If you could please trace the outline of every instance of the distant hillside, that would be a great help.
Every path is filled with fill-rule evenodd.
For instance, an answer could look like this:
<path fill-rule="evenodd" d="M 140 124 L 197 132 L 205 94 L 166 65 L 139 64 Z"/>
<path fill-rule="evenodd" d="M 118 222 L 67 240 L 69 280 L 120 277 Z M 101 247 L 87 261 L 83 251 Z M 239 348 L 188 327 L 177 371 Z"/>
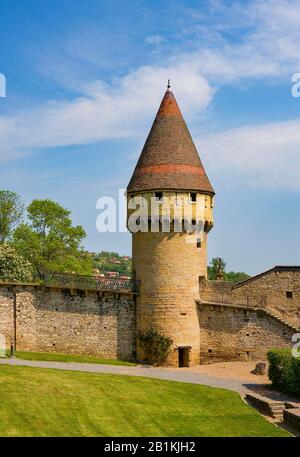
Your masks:
<path fill-rule="evenodd" d="M 122 256 L 115 252 L 101 251 L 100 253 L 90 252 L 86 252 L 85 255 L 92 258 L 93 266 L 93 270 L 94 274 L 103 274 L 105 275 L 109 272 L 117 272 L 119 276 L 132 276 L 132 260 L 130 256 Z"/>
<path fill-rule="evenodd" d="M 121 256 L 118 252 L 102 251 L 99 253 L 86 251 L 85 256 L 92 259 L 93 273 L 98 274 L 108 275 L 109 272 L 116 272 L 120 276 L 132 276 L 132 258 L 129 256 Z M 249 278 L 250 276 L 243 272 L 234 272 L 224 272 L 224 280 L 232 282 L 237 283 Z M 212 266 L 208 266 L 208 280 L 216 279 L 216 272 Z"/>

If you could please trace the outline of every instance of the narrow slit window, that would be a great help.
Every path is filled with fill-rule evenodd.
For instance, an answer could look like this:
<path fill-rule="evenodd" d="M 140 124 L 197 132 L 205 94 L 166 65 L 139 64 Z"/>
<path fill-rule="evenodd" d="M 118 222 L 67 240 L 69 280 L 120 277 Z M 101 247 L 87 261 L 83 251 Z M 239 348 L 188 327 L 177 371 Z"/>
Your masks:
<path fill-rule="evenodd" d="M 193 192 L 191 192 L 190 195 L 190 202 L 192 203 L 196 203 L 197 199 L 197 193 Z"/>
<path fill-rule="evenodd" d="M 201 240 L 199 237 L 197 240 L 197 248 L 201 248 Z"/>

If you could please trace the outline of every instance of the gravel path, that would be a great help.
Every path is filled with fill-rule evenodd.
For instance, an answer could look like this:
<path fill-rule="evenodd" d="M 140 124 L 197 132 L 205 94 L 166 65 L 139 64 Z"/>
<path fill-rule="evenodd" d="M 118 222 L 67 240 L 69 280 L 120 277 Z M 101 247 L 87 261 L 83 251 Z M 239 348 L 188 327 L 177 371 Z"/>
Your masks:
<path fill-rule="evenodd" d="M 0 359 L 0 364 L 18 366 L 23 366 L 43 368 L 51 368 L 75 371 L 98 373 L 105 373 L 122 375 L 139 376 L 167 380 L 207 385 L 212 387 L 216 387 L 228 389 L 237 392 L 243 396 L 250 391 L 247 387 L 249 380 L 233 379 L 224 379 L 206 374 L 192 371 L 192 369 L 185 369 L 157 368 L 145 366 L 122 366 L 112 365 L 64 362 L 56 362 L 30 361 L 13 358 L 7 359 Z"/>

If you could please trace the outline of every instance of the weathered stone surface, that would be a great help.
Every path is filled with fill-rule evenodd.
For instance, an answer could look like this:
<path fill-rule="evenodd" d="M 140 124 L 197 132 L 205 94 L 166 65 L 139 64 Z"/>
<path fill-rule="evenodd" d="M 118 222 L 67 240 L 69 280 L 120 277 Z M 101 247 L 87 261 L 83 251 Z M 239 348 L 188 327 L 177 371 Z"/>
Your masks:
<path fill-rule="evenodd" d="M 202 294 L 198 287 L 197 281 L 199 269 L 204 273 L 205 261 L 202 253 L 198 256 L 194 246 L 185 243 L 183 235 L 148 234 L 149 239 L 145 246 L 143 237 L 134 239 L 134 248 L 140 252 L 135 261 L 142 275 L 141 291 L 142 295 L 138 299 L 138 308 L 136 313 L 135 300 L 131 294 L 121 293 L 88 291 L 35 286 L 0 285 L 0 333 L 5 334 L 7 349 L 12 344 L 21 350 L 94 354 L 108 358 L 120 358 L 131 359 L 135 356 L 136 336 L 136 328 L 138 323 L 138 331 L 154 328 L 170 336 L 174 342 L 168 363 L 178 367 L 178 346 L 190 346 L 190 360 L 191 364 L 238 360 L 265 360 L 267 352 L 270 348 L 291 347 L 291 338 L 296 330 L 266 309 L 241 307 L 235 304 L 201 303 Z M 186 267 L 180 275 L 177 266 L 178 251 L 182 262 Z M 218 293 L 228 291 L 228 285 L 223 282 L 218 287 Z M 206 280 L 207 288 L 214 288 L 212 298 L 216 287 Z M 167 247 L 172 239 L 173 250 Z"/>
<path fill-rule="evenodd" d="M 229 283 L 218 281 L 206 281 L 203 279 L 200 283 L 200 297 L 203 302 L 212 302 L 228 304 L 233 304 L 266 309 L 282 320 L 298 328 L 300 327 L 300 267 L 275 267 L 275 268 L 254 277 L 249 280 L 235 286 Z M 289 291 L 293 295 L 288 295 Z"/>
<path fill-rule="evenodd" d="M 11 342 L 16 342 L 17 350 L 91 354 L 107 358 L 114 358 L 133 359 L 135 347 L 135 304 L 131 294 L 99 293 L 95 291 L 83 291 L 34 286 L 12 286 L 0 285 L 0 332 L 5 335 L 7 348 Z"/>
<path fill-rule="evenodd" d="M 200 327 L 201 343 L 201 363 L 209 363 L 225 361 L 235 361 L 266 360 L 269 348 L 286 348 L 291 347 L 291 341 L 294 330 L 273 316 L 266 313 L 254 309 L 240 308 L 235 305 L 199 304 Z"/>
<path fill-rule="evenodd" d="M 197 248 L 195 241 L 189 244 L 187 233 L 143 233 L 133 233 L 133 268 L 136 272 L 136 276 L 140 282 L 140 294 L 137 298 L 137 332 L 142 333 L 152 329 L 172 338 L 173 342 L 171 353 L 167 361 L 167 365 L 178 366 L 178 347 L 190 347 L 189 355 L 190 365 L 200 364 L 200 344 L 199 315 L 195 299 L 199 298 L 199 276 L 206 275 L 207 262 L 206 251 L 206 233 L 203 239 L 202 248 Z M 143 361 L 143 354 L 138 344 L 138 359 Z"/>
<path fill-rule="evenodd" d="M 257 362 L 256 366 L 254 370 L 254 374 L 261 375 L 265 375 L 266 373 L 267 367 L 266 363 L 260 363 L 262 362 L 258 363 Z"/>

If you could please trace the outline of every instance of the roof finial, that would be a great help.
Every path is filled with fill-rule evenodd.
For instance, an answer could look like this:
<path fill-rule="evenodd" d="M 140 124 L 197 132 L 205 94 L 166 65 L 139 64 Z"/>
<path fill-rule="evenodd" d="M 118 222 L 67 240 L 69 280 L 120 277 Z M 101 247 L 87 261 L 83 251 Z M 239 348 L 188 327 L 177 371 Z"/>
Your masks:
<path fill-rule="evenodd" d="M 167 90 L 168 92 L 170 88 L 171 87 L 170 80 L 171 79 L 168 79 Z"/>

